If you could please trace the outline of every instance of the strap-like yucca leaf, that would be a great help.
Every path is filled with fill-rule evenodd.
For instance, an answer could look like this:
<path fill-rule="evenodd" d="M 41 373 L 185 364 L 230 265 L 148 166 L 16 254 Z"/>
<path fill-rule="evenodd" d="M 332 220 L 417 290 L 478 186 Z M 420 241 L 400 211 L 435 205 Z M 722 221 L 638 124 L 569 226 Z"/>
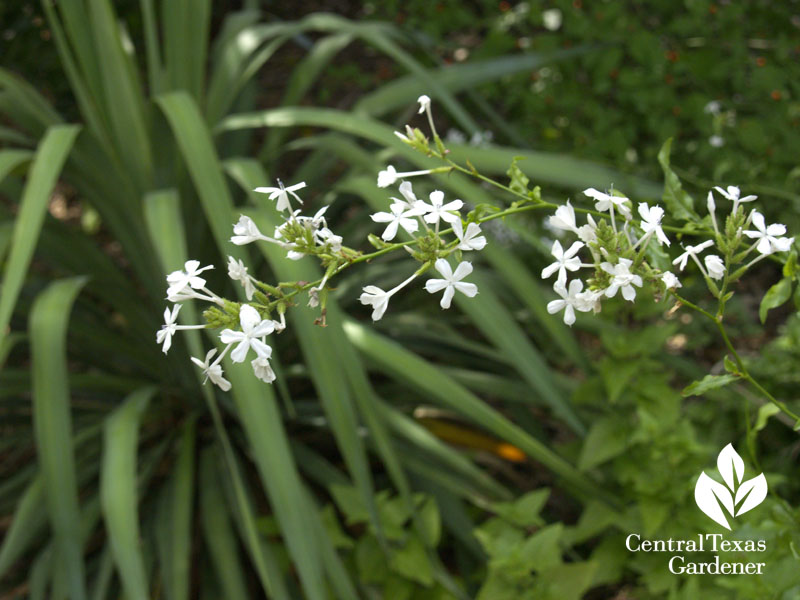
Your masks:
<path fill-rule="evenodd" d="M 373 361 L 380 365 L 383 371 L 400 381 L 420 391 L 433 400 L 461 414 L 505 440 L 517 446 L 533 459 L 540 462 L 564 480 L 567 485 L 586 498 L 602 498 L 613 504 L 610 494 L 541 442 L 533 438 L 494 409 L 421 358 L 407 351 L 401 346 L 369 328 L 348 319 L 344 328 L 350 340 Z"/>
<path fill-rule="evenodd" d="M 36 476 L 19 497 L 10 526 L 5 533 L 0 550 L 0 580 L 16 561 L 29 547 L 32 542 L 44 529 L 47 523 L 47 514 L 42 510 L 45 505 L 44 481 L 42 476 Z"/>
<path fill-rule="evenodd" d="M 265 552 L 256 529 L 253 507 L 249 501 L 246 486 L 218 408 L 213 388 L 205 384 L 202 390 L 223 449 L 231 488 L 232 503 L 242 540 L 249 553 L 265 593 L 277 599 L 287 597 L 284 582 L 273 557 Z M 180 268 L 188 258 L 184 225 L 181 216 L 179 198 L 175 190 L 163 190 L 146 195 L 144 204 L 146 217 L 153 241 L 159 254 L 165 272 Z M 189 348 L 192 354 L 201 358 L 204 354 L 199 330 L 185 331 Z M 190 323 L 197 322 L 197 312 L 192 302 L 185 302 L 180 317 Z M 197 371 L 198 380 L 202 379 L 202 373 Z"/>
<path fill-rule="evenodd" d="M 130 600 L 146 600 L 151 597 L 145 564 L 140 545 L 137 484 L 137 460 L 138 432 L 140 420 L 154 392 L 153 388 L 143 388 L 128 396 L 125 400 L 106 420 L 104 435 L 104 449 L 100 483 L 100 496 L 103 515 L 114 559 L 126 596 Z"/>
<path fill-rule="evenodd" d="M 169 481 L 164 488 L 160 509 L 159 530 L 160 562 L 164 585 L 164 590 L 167 600 L 186 600 L 189 596 L 192 529 L 194 498 L 196 421 L 190 418 L 184 426 L 178 445 L 176 461 Z"/>
<path fill-rule="evenodd" d="M 274 394 L 270 388 L 254 378 L 249 364 L 235 365 L 226 359 L 226 371 L 233 386 L 233 397 L 263 483 L 276 515 L 278 523 L 298 571 L 307 597 L 313 599 L 326 597 L 321 553 L 325 540 L 317 539 L 314 532 L 320 516 L 315 513 L 309 514 L 297 500 L 304 491 L 290 452 L 287 436 L 284 430 Z M 230 228 L 234 218 L 233 205 L 210 134 L 194 101 L 186 93 L 178 92 L 159 97 L 158 102 L 171 126 L 188 168 L 220 252 L 247 259 L 242 249 L 229 244 Z"/>
<path fill-rule="evenodd" d="M 45 495 L 59 563 L 65 568 L 70 598 L 78 600 L 86 597 L 80 528 L 80 519 L 75 461 L 72 449 L 72 431 L 69 390 L 67 380 L 66 333 L 72 303 L 85 282 L 82 277 L 54 282 L 37 298 L 30 316 L 30 333 L 32 354 L 34 422 L 38 457 L 43 479 Z"/>
<path fill-rule="evenodd" d="M 520 161 L 519 166 L 534 182 L 557 184 L 576 189 L 592 186 L 606 188 L 613 184 L 631 194 L 646 197 L 659 197 L 662 191 L 660 186 L 643 179 L 565 155 L 495 146 L 485 148 L 447 143 L 454 159 L 462 162 L 467 158 L 480 171 L 487 173 L 505 173 L 514 157 L 521 156 L 526 160 Z M 219 132 L 250 128 L 311 126 L 324 127 L 358 136 L 397 150 L 397 153 L 426 168 L 442 165 L 436 160 L 422 160 L 423 157 L 406 146 L 394 136 L 392 128 L 375 120 L 332 109 L 302 108 L 287 108 L 232 115 L 223 120 L 215 130 Z"/>
<path fill-rule="evenodd" d="M 51 192 L 65 159 L 79 131 L 78 126 L 53 126 L 39 144 L 20 205 L 20 209 L 14 227 L 14 236 L 8 261 L 3 278 L 2 293 L 0 297 L 0 337 L 5 335 L 13 309 L 34 251 L 45 216 Z"/>
<path fill-rule="evenodd" d="M 207 548 L 225 598 L 231 600 L 247 600 L 249 596 L 235 536 L 225 505 L 225 501 L 222 491 L 223 484 L 218 475 L 216 465 L 217 456 L 213 448 L 208 447 L 201 452 L 199 468 L 200 517 Z"/>

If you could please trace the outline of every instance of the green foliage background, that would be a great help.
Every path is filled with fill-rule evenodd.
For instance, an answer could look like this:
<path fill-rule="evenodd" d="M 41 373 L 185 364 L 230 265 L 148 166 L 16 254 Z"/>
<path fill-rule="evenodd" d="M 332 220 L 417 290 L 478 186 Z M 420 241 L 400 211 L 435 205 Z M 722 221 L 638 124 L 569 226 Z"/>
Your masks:
<path fill-rule="evenodd" d="M 9 598 L 489 598 L 795 598 L 800 592 L 796 431 L 737 385 L 687 399 L 678 390 L 718 366 L 722 351 L 707 326 L 661 305 L 615 306 L 569 330 L 544 308 L 551 294 L 537 276 L 547 258 L 540 218 L 509 222 L 495 230 L 475 277 L 482 293 L 443 315 L 422 291 L 399 297 L 377 327 L 354 300 L 363 284 L 390 285 L 404 278 L 401 259 L 373 264 L 338 281 L 325 329 L 313 325 L 314 311 L 298 306 L 276 346 L 279 382 L 267 387 L 229 363 L 230 395 L 203 385 L 187 357 L 204 355 L 202 334 L 190 331 L 165 358 L 153 339 L 164 308 L 164 275 L 191 257 L 218 266 L 209 287 L 236 294 L 221 268 L 228 254 L 242 259 L 263 280 L 312 280 L 320 275 L 311 261 L 291 262 L 270 247 L 261 253 L 229 244 L 231 225 L 244 212 L 267 231 L 280 221 L 277 212 L 248 190 L 276 181 L 308 181 L 307 210 L 330 204 L 330 221 L 346 240 L 364 239 L 374 229 L 368 213 L 385 206 L 387 194 L 375 187 L 375 174 L 388 163 L 426 169 L 435 163 L 399 144 L 391 131 L 414 119 L 416 96 L 431 94 L 442 130 L 495 133 L 492 144 L 449 143 L 454 155 L 502 178 L 515 155 L 525 176 L 559 202 L 587 186 L 620 188 L 637 200 L 660 199 L 663 185 L 656 156 L 665 138 L 674 137 L 672 164 L 698 199 L 711 184 L 737 183 L 761 196 L 768 214 L 797 231 L 797 59 L 795 3 L 657 3 L 645 13 L 637 3 L 377 3 L 296 18 L 288 5 L 238 8 L 207 2 L 84 2 L 5 5 L 0 10 L 8 44 L 0 76 L 0 259 L 3 265 L 0 304 L 0 515 L 0 593 Z M 669 574 L 665 555 L 628 553 L 623 540 L 631 531 L 653 538 L 686 538 L 718 530 L 693 504 L 694 481 L 727 442 L 735 444 L 753 472 L 765 471 L 772 494 L 737 524 L 736 537 L 767 540 L 768 552 L 722 558 L 769 563 L 764 577 L 682 577 Z M 758 326 L 760 297 L 782 274 L 767 263 L 732 300 L 731 328 L 751 370 L 769 382 L 771 392 L 797 407 L 798 296 L 791 272 L 785 302 Z M 438 187 L 471 203 L 510 201 L 459 175 L 414 182 L 419 193 Z M 556 32 L 544 29 L 541 12 L 557 7 L 564 19 Z M 511 444 L 527 458 L 510 462 L 499 443 Z M 703 283 L 685 278 L 686 293 L 702 293 Z M 704 112 L 710 100 L 720 101 L 720 116 Z M 718 150 L 707 141 L 715 133 L 726 140 Z"/>

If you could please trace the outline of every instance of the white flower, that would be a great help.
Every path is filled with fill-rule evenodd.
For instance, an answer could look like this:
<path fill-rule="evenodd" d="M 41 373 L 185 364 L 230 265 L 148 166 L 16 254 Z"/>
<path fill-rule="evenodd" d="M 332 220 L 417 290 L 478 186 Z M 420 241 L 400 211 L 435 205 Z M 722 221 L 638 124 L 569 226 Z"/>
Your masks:
<path fill-rule="evenodd" d="M 713 240 L 708 240 L 695 246 L 691 245 L 684 247 L 684 252 L 675 259 L 673 260 L 672 264 L 678 266 L 679 270 L 683 271 L 685 268 L 689 257 L 693 257 L 696 261 L 696 256 L 705 249 L 713 245 Z"/>
<path fill-rule="evenodd" d="M 460 242 L 457 248 L 463 251 L 469 251 L 473 250 L 477 251 L 481 250 L 486 246 L 487 242 L 486 238 L 481 235 L 481 229 L 479 224 L 471 222 L 467 226 L 465 233 L 460 218 L 452 223 L 453 230 Z"/>
<path fill-rule="evenodd" d="M 416 208 L 410 210 L 406 210 L 405 203 L 395 203 L 390 206 L 391 213 L 381 212 L 371 215 L 372 220 L 378 223 L 389 223 L 381 236 L 384 241 L 393 240 L 396 236 L 398 231 L 398 227 L 402 227 L 407 233 L 413 233 L 417 231 L 419 224 L 415 218 L 423 214 L 423 210 Z"/>
<path fill-rule="evenodd" d="M 343 238 L 340 236 L 334 234 L 329 228 L 325 227 L 316 232 L 315 237 L 316 241 L 321 245 L 330 244 L 331 251 L 335 253 L 340 252 L 342 248 Z"/>
<path fill-rule="evenodd" d="M 247 299 L 251 300 L 255 292 L 255 287 L 251 278 L 248 274 L 248 270 L 241 260 L 238 260 L 230 256 L 228 258 L 228 274 L 231 279 L 239 282 L 244 286 Z"/>
<path fill-rule="evenodd" d="M 566 205 L 560 206 L 556 209 L 555 215 L 550 217 L 548 222 L 551 227 L 562 230 L 571 231 L 579 235 L 579 231 L 576 224 L 576 217 L 574 209 L 571 205 L 569 200 L 567 200 Z"/>
<path fill-rule="evenodd" d="M 717 148 L 721 147 L 726 143 L 723 137 L 719 135 L 713 135 L 708 138 L 709 143 L 712 147 Z"/>
<path fill-rule="evenodd" d="M 596 313 L 600 312 L 600 302 L 605 293 L 601 290 L 588 290 L 578 293 L 574 297 L 574 308 L 582 312 L 587 312 L 592 311 Z"/>
<path fill-rule="evenodd" d="M 671 271 L 665 271 L 661 276 L 662 281 L 667 289 L 676 289 L 682 287 L 682 285 L 677 277 Z"/>
<path fill-rule="evenodd" d="M 187 286 L 196 289 L 203 289 L 206 283 L 205 279 L 199 277 L 199 274 L 214 267 L 210 265 L 202 268 L 198 268 L 201 262 L 194 260 L 185 261 L 184 271 L 174 271 L 167 276 L 167 282 L 170 284 L 167 290 L 167 295 L 170 296 L 178 294 L 186 290 Z"/>
<path fill-rule="evenodd" d="M 457 290 L 469 297 L 474 297 L 478 292 L 478 288 L 476 284 L 460 281 L 465 277 L 472 273 L 473 269 L 471 263 L 465 261 L 460 263 L 454 273 L 446 259 L 438 258 L 434 265 L 436 269 L 443 277 L 443 279 L 430 279 L 426 282 L 425 289 L 432 294 L 444 290 L 440 305 L 444 309 L 448 309 L 456 290 Z"/>
<path fill-rule="evenodd" d="M 630 209 L 627 205 L 628 198 L 607 194 L 599 191 L 593 188 L 588 188 L 582 192 L 587 196 L 596 200 L 595 209 L 601 212 L 610 211 L 615 205 L 621 213 L 626 217 L 630 217 L 631 213 Z"/>
<path fill-rule="evenodd" d="M 766 226 L 764 216 L 760 213 L 754 210 L 751 215 L 751 220 L 757 231 L 750 230 L 742 232 L 749 238 L 759 240 L 757 246 L 758 252 L 765 255 L 775 252 L 784 252 L 789 250 L 795 238 L 785 238 L 777 236 L 783 236 L 786 232 L 786 227 L 782 224 L 772 224 Z"/>
<path fill-rule="evenodd" d="M 566 271 L 577 271 L 581 266 L 581 261 L 579 257 L 575 256 L 580 249 L 585 246 L 583 242 L 574 242 L 565 252 L 559 241 L 555 241 L 551 249 L 551 254 L 557 260 L 542 270 L 541 277 L 544 279 L 549 278 L 554 272 L 558 271 L 557 281 L 564 283 L 566 279 Z"/>
<path fill-rule="evenodd" d="M 708 114 L 713 114 L 715 115 L 720 113 L 721 105 L 719 101 L 714 100 L 707 103 L 704 108 L 704 112 Z"/>
<path fill-rule="evenodd" d="M 596 231 L 597 227 L 596 223 L 591 215 L 587 215 L 587 223 L 579 228 L 577 232 L 578 236 L 584 243 L 588 244 L 591 242 L 596 241 Z"/>
<path fill-rule="evenodd" d="M 258 356 L 269 358 L 272 349 L 264 342 L 260 338 L 272 333 L 275 329 L 275 322 L 268 319 L 262 320 L 257 310 L 248 304 L 243 304 L 240 308 L 239 319 L 242 330 L 238 331 L 226 329 L 221 332 L 220 339 L 224 344 L 231 344 L 238 343 L 237 347 L 231 352 L 231 361 L 238 363 L 243 362 L 250 348 L 254 350 Z"/>
<path fill-rule="evenodd" d="M 268 360 L 268 357 L 259 356 L 251 361 L 251 365 L 257 378 L 264 382 L 268 383 L 272 382 L 277 378 Z"/>
<path fill-rule="evenodd" d="M 220 364 L 223 354 L 213 363 L 209 363 L 218 350 L 212 349 L 207 354 L 204 361 L 194 357 L 191 357 L 192 362 L 202 369 L 205 376 L 204 384 L 209 380 L 225 392 L 231 389 L 231 383 L 223 377 L 223 371 Z"/>
<path fill-rule="evenodd" d="M 549 314 L 554 314 L 564 309 L 564 315 L 563 319 L 565 324 L 572 326 L 576 320 L 575 311 L 576 305 L 582 302 L 577 298 L 583 287 L 583 282 L 579 279 L 574 279 L 569 284 L 569 288 L 566 287 L 565 282 L 556 282 L 554 289 L 562 298 L 551 301 L 547 304 L 547 310 Z"/>
<path fill-rule="evenodd" d="M 562 23 L 562 11 L 556 8 L 544 10 L 542 14 L 543 26 L 550 31 L 555 31 L 559 29 Z"/>
<path fill-rule="evenodd" d="M 413 191 L 411 182 L 405 181 L 400 184 L 399 190 L 404 199 L 402 200 L 392 197 L 396 204 L 400 204 L 404 206 L 405 209 L 412 209 L 418 201 Z"/>
<path fill-rule="evenodd" d="M 421 95 L 417 101 L 420 105 L 418 112 L 418 114 L 421 114 L 430 108 L 431 99 L 426 95 Z"/>
<path fill-rule="evenodd" d="M 703 258 L 710 277 L 717 280 L 722 279 L 725 272 L 725 267 L 721 257 L 714 255 L 708 255 Z"/>
<path fill-rule="evenodd" d="M 386 169 L 379 172 L 378 177 L 377 186 L 380 188 L 384 188 L 393 185 L 397 181 L 398 177 L 397 171 L 395 169 L 392 165 L 388 165 Z"/>
<path fill-rule="evenodd" d="M 604 262 L 600 265 L 603 270 L 613 276 L 613 278 L 609 286 L 605 291 L 605 295 L 610 298 L 615 296 L 618 290 L 621 290 L 623 298 L 629 301 L 633 301 L 636 295 L 636 291 L 633 286 L 641 287 L 643 283 L 641 276 L 630 273 L 630 268 L 633 260 L 620 258 L 618 264 L 614 265 L 608 262 Z"/>
<path fill-rule="evenodd" d="M 715 190 L 729 200 L 733 202 L 733 206 L 732 213 L 735 214 L 740 203 L 754 201 L 758 197 L 754 195 L 749 195 L 744 197 L 740 197 L 740 189 L 735 186 L 728 186 L 726 190 L 718 186 L 715 186 Z"/>
<path fill-rule="evenodd" d="M 373 321 L 380 320 L 384 314 L 388 306 L 389 299 L 391 298 L 392 292 L 387 292 L 376 286 L 372 285 L 368 285 L 363 288 L 363 292 L 358 299 L 364 305 L 369 305 L 373 307 L 372 317 Z"/>
<path fill-rule="evenodd" d="M 648 207 L 644 202 L 638 204 L 638 211 L 642 219 L 641 223 L 641 227 L 646 237 L 647 236 L 655 234 L 659 245 L 665 244 L 669 247 L 670 243 L 661 226 L 661 221 L 665 211 L 659 206 Z"/>
<path fill-rule="evenodd" d="M 233 230 L 235 235 L 229 240 L 236 245 L 245 245 L 260 240 L 268 240 L 271 239 L 261 233 L 251 218 L 243 215 L 241 215 L 239 220 L 234 226 Z"/>
<path fill-rule="evenodd" d="M 259 187 L 254 190 L 256 192 L 269 194 L 268 198 L 272 201 L 277 199 L 276 208 L 279 212 L 286 210 L 292 211 L 289 197 L 290 193 L 296 200 L 302 204 L 303 202 L 295 192 L 300 189 L 306 187 L 306 182 L 301 182 L 285 188 L 282 182 L 278 180 L 279 187 Z"/>
<path fill-rule="evenodd" d="M 181 305 L 175 304 L 171 312 L 168 307 L 164 313 L 164 319 L 165 323 L 157 333 L 156 342 L 163 345 L 162 348 L 163 353 L 167 353 L 171 346 L 172 341 L 172 337 L 176 332 L 178 327 L 176 323 L 178 314 L 181 307 Z"/>
<path fill-rule="evenodd" d="M 449 211 L 457 211 L 461 209 L 463 205 L 462 201 L 458 199 L 445 204 L 443 203 L 444 199 L 444 192 L 436 190 L 430 193 L 429 198 L 431 203 L 428 204 L 423 201 L 417 201 L 415 208 L 420 209 L 425 213 L 424 220 L 428 223 L 432 224 L 437 223 L 441 220 L 451 224 L 460 219 L 459 215 L 454 214 Z"/>

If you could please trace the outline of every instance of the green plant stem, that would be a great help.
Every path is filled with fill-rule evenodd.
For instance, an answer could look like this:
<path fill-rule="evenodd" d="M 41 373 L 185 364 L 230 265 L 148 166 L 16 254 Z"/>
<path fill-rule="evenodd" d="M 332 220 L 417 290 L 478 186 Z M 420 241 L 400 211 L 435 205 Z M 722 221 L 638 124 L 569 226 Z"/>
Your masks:
<path fill-rule="evenodd" d="M 416 245 L 419 241 L 415 239 L 409 241 L 390 244 L 385 247 L 368 254 L 363 254 L 342 264 L 328 277 L 328 281 L 345 270 L 357 264 L 370 261 L 374 259 L 402 248 Z M 516 214 L 547 207 L 547 203 L 539 203 L 523 206 L 513 207 L 485 217 L 478 219 L 477 223 L 481 224 L 486 222 Z M 269 309 L 274 309 L 278 303 L 283 302 L 301 293 L 321 284 L 323 277 L 313 282 L 309 282 L 265 306 Z M 440 232 L 442 235 L 452 233 L 452 228 Z"/>
<path fill-rule="evenodd" d="M 718 330 L 723 341 L 733 357 L 740 377 L 745 380 L 767 399 L 785 414 L 794 420 L 795 423 L 800 422 L 800 417 L 796 414 L 783 402 L 777 399 L 769 392 L 750 374 L 741 358 L 732 343 L 722 322 L 721 316 L 716 316 L 684 298 L 671 289 L 672 294 L 678 301 L 713 321 Z"/>

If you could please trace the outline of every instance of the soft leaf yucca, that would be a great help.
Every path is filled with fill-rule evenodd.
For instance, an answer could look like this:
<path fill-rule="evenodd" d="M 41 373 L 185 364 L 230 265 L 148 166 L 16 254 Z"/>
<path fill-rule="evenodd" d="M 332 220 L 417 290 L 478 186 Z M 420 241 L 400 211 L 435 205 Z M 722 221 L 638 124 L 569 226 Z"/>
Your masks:
<path fill-rule="evenodd" d="M 425 69 L 402 44 L 400 32 L 385 24 L 355 23 L 325 13 L 292 23 L 262 23 L 253 11 L 228 14 L 210 43 L 211 2 L 142 0 L 143 40 L 132 40 L 108 0 L 42 3 L 82 122 L 69 125 L 21 75 L 0 69 L 0 112 L 13 129 L 0 129 L 0 181 L 6 194 L 19 202 L 15 216 L 0 208 L 0 259 L 4 260 L 0 304 L 0 408 L 25 417 L 9 424 L 14 436 L 0 450 L 4 454 L 0 506 L 12 519 L 0 548 L 0 591 L 23 586 L 33 597 L 189 599 L 201 584 L 212 590 L 203 597 L 356 598 L 360 585 L 346 556 L 338 552 L 322 521 L 320 507 L 331 501 L 319 475 L 333 472 L 356 487 L 384 553 L 392 554 L 375 501 L 377 490 L 391 487 L 413 508 L 413 492 L 422 488 L 450 507 L 508 498 L 508 490 L 459 451 L 437 439 L 405 413 L 416 404 L 437 404 L 525 452 L 579 498 L 610 496 L 542 439 L 478 395 L 490 388 L 501 398 L 524 392 L 515 402 L 540 405 L 579 436 L 586 429 L 569 402 L 567 390 L 547 365 L 551 354 L 516 324 L 513 308 L 523 305 L 560 356 L 585 367 L 587 363 L 571 334 L 542 310 L 541 289 L 527 266 L 499 244 L 486 253 L 493 278 L 512 295 L 510 302 L 484 284 L 478 301 L 461 305 L 467 322 L 487 341 L 480 346 L 504 365 L 500 375 L 468 368 L 471 350 L 479 345 L 453 330 L 436 341 L 454 348 L 447 365 L 431 363 L 384 332 L 350 318 L 332 300 L 326 329 L 315 327 L 310 311 L 295 309 L 293 335 L 278 351 L 282 382 L 271 388 L 255 380 L 247 369 L 226 365 L 234 390 L 229 396 L 203 385 L 187 356 L 203 356 L 203 335 L 191 331 L 185 344 L 165 358 L 153 339 L 164 304 L 164 275 L 200 254 L 205 261 L 221 265 L 229 254 L 280 279 L 312 279 L 320 275 L 310 263 L 291 263 L 271 248 L 258 257 L 228 243 L 232 224 L 243 210 L 267 227 L 278 223 L 272 207 L 257 206 L 249 189 L 294 173 L 278 172 L 294 127 L 325 128 L 341 138 L 336 181 L 324 135 L 305 140 L 308 154 L 295 173 L 314 172 L 313 184 L 339 198 L 359 197 L 367 207 L 383 200 L 377 189 L 364 184 L 382 166 L 364 147 L 376 143 L 424 169 L 428 162 L 397 143 L 383 120 L 408 107 L 422 91 L 432 94 L 457 125 L 474 132 L 477 122 L 455 93 L 504 75 L 575 55 L 575 50 L 549 56 L 530 54 L 441 69 Z M 410 73 L 363 97 L 350 112 L 295 107 L 341 49 L 354 42 L 373 46 Z M 503 172 L 512 156 L 527 155 L 523 168 L 537 181 L 572 186 L 624 183 L 641 194 L 659 193 L 653 186 L 571 158 L 514 148 L 453 147 L 486 171 Z M 260 68 L 286 43 L 303 32 L 318 37 L 287 83 L 283 107 L 257 107 L 250 102 Z M 99 214 L 103 235 L 94 235 L 46 215 L 58 179 L 70 201 Z M 474 514 L 454 507 L 443 515 L 447 533 L 474 552 L 478 545 L 462 525 Z M 463 177 L 453 176 L 438 183 L 472 202 L 497 201 Z M 454 597 L 465 593 L 435 553 L 429 555 L 436 583 Z M 263 515 L 273 515 L 276 531 L 268 537 L 258 525 Z M 311 422 L 322 423 L 322 438 L 302 435 Z M 334 445 L 341 460 L 325 461 Z M 252 130 L 264 128 L 260 148 Z M 35 462 L 23 458 L 35 446 Z"/>

